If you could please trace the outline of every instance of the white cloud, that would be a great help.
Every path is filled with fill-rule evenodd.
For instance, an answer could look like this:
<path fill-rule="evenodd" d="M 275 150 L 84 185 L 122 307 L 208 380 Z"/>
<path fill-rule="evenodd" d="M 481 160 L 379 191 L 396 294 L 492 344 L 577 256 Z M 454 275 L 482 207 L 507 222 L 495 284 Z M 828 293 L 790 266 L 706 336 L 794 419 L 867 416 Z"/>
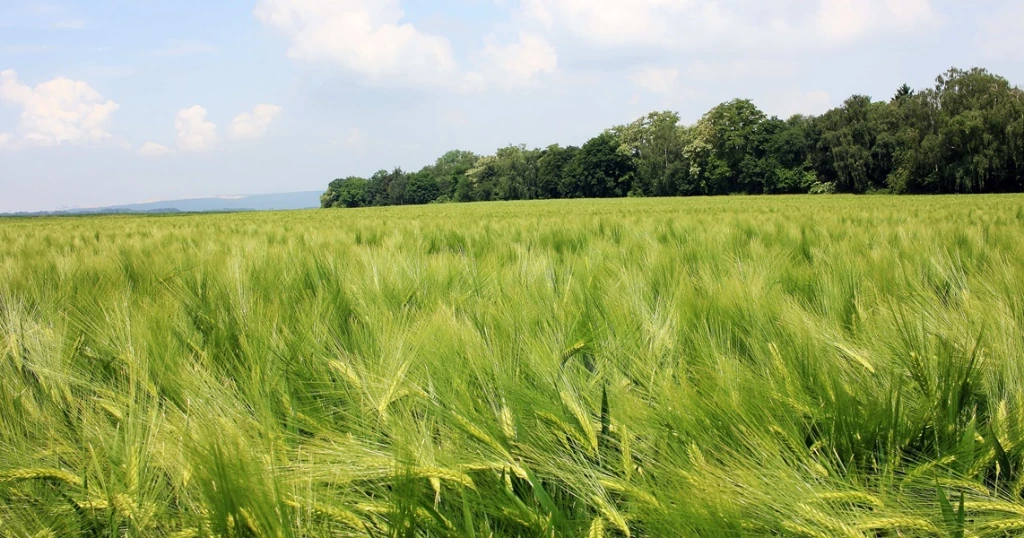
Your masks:
<path fill-rule="evenodd" d="M 528 85 L 536 82 L 539 76 L 554 73 L 558 66 L 557 54 L 554 48 L 541 36 L 532 33 L 522 32 L 517 42 L 502 46 L 492 44 L 485 47 L 481 54 L 482 72 L 480 82 L 485 83 L 490 79 L 503 86 L 514 87 Z"/>
<path fill-rule="evenodd" d="M 172 149 L 166 146 L 152 142 L 147 142 L 141 146 L 139 150 L 139 154 L 144 157 L 159 157 L 168 155 L 173 153 Z"/>
<path fill-rule="evenodd" d="M 658 40 L 669 31 L 669 19 L 673 14 L 685 11 L 693 2 L 685 0 L 634 0 L 627 2 L 620 0 L 522 0 L 522 11 L 527 18 L 535 20 L 547 28 L 563 27 L 578 36 L 603 45 L 613 45 L 648 43 L 652 40 Z"/>
<path fill-rule="evenodd" d="M 256 139 L 265 135 L 274 119 L 283 111 L 282 107 L 269 104 L 257 104 L 251 112 L 243 112 L 234 118 L 229 130 L 231 135 L 235 138 L 242 139 Z"/>
<path fill-rule="evenodd" d="M 835 41 L 846 41 L 874 33 L 883 31 L 912 29 L 917 26 L 930 24 L 936 22 L 936 14 L 932 9 L 930 0 L 822 0 L 817 16 L 817 27 L 825 38 Z"/>
<path fill-rule="evenodd" d="M 7 147 L 10 143 L 13 137 L 10 133 L 0 132 L 0 148 Z"/>
<path fill-rule="evenodd" d="M 0 101 L 22 108 L 17 130 L 19 142 L 26 145 L 49 146 L 65 143 L 75 145 L 92 145 L 117 142 L 108 130 L 112 115 L 120 106 L 113 101 L 107 100 L 87 83 L 60 77 L 33 87 L 20 83 L 15 70 L 0 71 Z M 14 136 L 9 136 L 7 143 L 14 144 Z"/>
<path fill-rule="evenodd" d="M 397 0 L 260 0 L 254 11 L 256 17 L 267 26 L 287 36 L 291 42 L 288 54 L 291 58 L 304 61 L 333 63 L 370 81 L 385 83 L 395 82 L 418 85 L 446 85 L 458 71 L 451 45 L 446 38 L 421 32 L 411 24 L 401 22 L 404 14 Z"/>
<path fill-rule="evenodd" d="M 206 120 L 207 110 L 198 104 L 189 108 L 178 110 L 174 123 L 177 134 L 177 145 L 180 150 L 190 152 L 208 151 L 214 148 L 217 142 L 216 125 Z"/>
<path fill-rule="evenodd" d="M 749 50 L 816 47 L 825 42 L 843 41 L 886 32 L 903 32 L 936 23 L 937 16 L 928 0 L 718 0 L 521 0 L 520 7 L 524 19 L 552 32 L 565 33 L 601 47 L 640 46 L 673 49 L 700 49 L 715 50 L 739 48 Z"/>
<path fill-rule="evenodd" d="M 636 86 L 647 91 L 655 93 L 667 93 L 675 88 L 680 73 L 678 69 L 648 66 L 637 69 L 629 75 L 630 81 Z"/>

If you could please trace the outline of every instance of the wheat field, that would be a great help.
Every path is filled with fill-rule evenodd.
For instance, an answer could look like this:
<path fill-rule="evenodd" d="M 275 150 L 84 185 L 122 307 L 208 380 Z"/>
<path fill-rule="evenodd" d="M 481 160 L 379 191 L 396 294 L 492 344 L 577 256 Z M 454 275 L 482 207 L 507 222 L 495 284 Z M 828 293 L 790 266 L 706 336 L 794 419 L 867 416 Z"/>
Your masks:
<path fill-rule="evenodd" d="M 0 537 L 664 537 L 803 536 L 807 537 L 1012 536 L 1024 530 L 1024 196 L 953 197 L 749 197 L 554 201 L 237 214 L 0 219 Z"/>

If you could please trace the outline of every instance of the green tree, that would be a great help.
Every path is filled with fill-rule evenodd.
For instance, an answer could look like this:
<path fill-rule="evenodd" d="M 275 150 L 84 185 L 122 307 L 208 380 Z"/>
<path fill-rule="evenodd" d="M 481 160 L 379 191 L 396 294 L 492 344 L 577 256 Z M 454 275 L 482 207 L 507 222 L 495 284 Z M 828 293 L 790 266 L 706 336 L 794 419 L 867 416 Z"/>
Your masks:
<path fill-rule="evenodd" d="M 572 161 L 579 148 L 571 146 L 564 148 L 556 144 L 540 151 L 537 160 L 537 176 L 538 198 L 561 198 L 561 186 L 568 166 Z"/>
<path fill-rule="evenodd" d="M 896 131 L 894 159 L 897 168 L 889 179 L 892 189 L 897 192 L 929 192 L 933 193 L 1018 191 L 1024 188 L 1022 173 L 1021 134 L 1024 129 L 1024 99 L 1020 88 L 1011 86 L 1007 80 L 982 69 L 952 69 L 937 78 L 935 88 L 924 90 L 891 105 L 893 127 Z"/>
<path fill-rule="evenodd" d="M 405 190 L 405 202 L 411 204 L 425 204 L 433 202 L 440 196 L 441 192 L 438 182 L 435 177 L 433 167 L 426 167 L 415 174 L 410 174 L 408 180 Z"/>
<path fill-rule="evenodd" d="M 1020 88 L 1013 88 L 1007 80 L 983 69 L 975 68 L 968 71 L 953 69 L 938 77 L 934 91 L 926 93 L 940 112 L 937 123 L 938 147 L 941 152 L 942 170 L 939 189 L 946 192 L 999 192 L 1019 189 L 1021 185 L 1020 169 L 1013 153 L 1013 147 L 1021 141 L 1013 139 L 1014 127 L 1020 125 L 1023 111 Z"/>
<path fill-rule="evenodd" d="M 339 196 L 338 190 L 343 180 L 339 178 L 330 182 L 326 191 L 320 197 L 321 208 L 331 208 L 336 206 Z"/>
<path fill-rule="evenodd" d="M 451 150 L 415 174 L 383 169 L 367 180 L 351 178 L 333 180 L 320 199 L 322 207 L 488 200 L 509 200 L 569 197 L 659 196 L 738 193 L 757 194 L 810 192 L 864 192 L 884 190 L 900 193 L 1004 192 L 1024 190 L 1024 92 L 1001 77 L 979 68 L 968 70 L 952 69 L 938 77 L 934 88 L 918 91 L 903 83 L 887 102 L 876 102 L 867 96 L 855 95 L 818 117 L 796 115 L 786 120 L 767 116 L 749 100 L 737 99 L 717 105 L 692 126 L 681 126 L 677 112 L 652 112 L 628 124 L 614 127 L 587 141 L 582 147 L 552 145 L 542 149 L 529 149 L 524 145 L 508 145 L 485 157 L 467 151 Z"/>
<path fill-rule="evenodd" d="M 409 177 L 402 169 L 396 167 L 393 171 L 389 173 L 387 185 L 387 205 L 402 205 L 406 203 L 406 193 Z"/>
<path fill-rule="evenodd" d="M 370 206 L 383 206 L 389 204 L 388 189 L 391 177 L 391 174 L 386 170 L 382 169 L 373 174 L 368 181 L 366 196 L 366 204 Z"/>
<path fill-rule="evenodd" d="M 434 165 L 434 175 L 440 191 L 440 196 L 452 199 L 456 199 L 456 190 L 460 181 L 464 180 L 466 172 L 475 166 L 479 156 L 472 152 L 460 150 L 452 150 L 439 157 Z"/>
<path fill-rule="evenodd" d="M 335 179 L 329 185 L 327 190 L 321 197 L 321 207 L 360 207 L 366 204 L 367 187 L 368 183 L 365 179 L 357 177 L 350 177 L 342 179 Z"/>
<path fill-rule="evenodd" d="M 915 92 L 910 86 L 904 83 L 897 90 L 891 102 L 891 103 L 896 104 L 900 103 L 908 99 L 912 98 Z"/>
<path fill-rule="evenodd" d="M 562 191 L 566 197 L 586 197 L 591 198 L 625 196 L 630 190 L 630 181 L 633 169 L 630 157 L 620 152 L 620 141 L 612 132 L 605 132 L 585 143 L 566 168 L 563 176 Z"/>
<path fill-rule="evenodd" d="M 763 144 L 759 130 L 767 117 L 750 100 L 738 99 L 721 104 L 709 111 L 695 126 L 685 153 L 690 163 L 690 173 L 699 192 L 706 194 L 725 194 L 737 192 L 760 192 L 764 187 L 759 184 L 763 180 L 757 161 L 758 146 Z"/>
<path fill-rule="evenodd" d="M 495 188 L 494 199 L 507 200 L 534 199 L 540 197 L 539 174 L 539 168 L 538 163 L 541 151 L 526 149 L 526 145 L 511 145 L 498 149 L 494 157 L 493 166 Z"/>
<path fill-rule="evenodd" d="M 350 177 L 343 182 L 339 189 L 339 196 L 338 205 L 341 207 L 360 207 L 366 204 L 367 187 L 368 183 L 365 179 L 357 177 Z"/>
<path fill-rule="evenodd" d="M 889 113 L 888 104 L 880 102 L 873 102 L 868 96 L 856 95 L 846 100 L 841 107 L 826 112 L 816 123 L 819 137 L 815 160 L 818 176 L 834 182 L 838 191 L 860 193 L 873 189 L 886 188 L 888 178 L 893 171 L 893 156 L 889 137 L 885 136 L 887 129 L 885 118 Z"/>
<path fill-rule="evenodd" d="M 679 194 L 689 168 L 685 160 L 684 147 L 684 137 L 685 129 L 680 124 L 678 113 L 668 111 L 651 113 L 627 125 L 614 129 L 620 140 L 620 150 L 631 159 L 633 171 L 629 180 L 631 184 L 631 194 L 647 196 L 662 196 Z"/>
<path fill-rule="evenodd" d="M 460 201 L 488 201 L 496 199 L 497 185 L 499 176 L 498 167 L 498 158 L 494 156 L 485 156 L 478 159 L 474 167 L 465 173 L 466 183 L 459 194 Z"/>
<path fill-rule="evenodd" d="M 770 174 L 765 181 L 764 193 L 805 193 L 817 179 L 811 161 L 811 156 L 817 143 L 813 128 L 813 118 L 801 115 L 795 115 L 783 122 L 773 117 L 765 130 L 770 134 L 764 146 L 765 159 L 771 164 L 767 165 Z"/>

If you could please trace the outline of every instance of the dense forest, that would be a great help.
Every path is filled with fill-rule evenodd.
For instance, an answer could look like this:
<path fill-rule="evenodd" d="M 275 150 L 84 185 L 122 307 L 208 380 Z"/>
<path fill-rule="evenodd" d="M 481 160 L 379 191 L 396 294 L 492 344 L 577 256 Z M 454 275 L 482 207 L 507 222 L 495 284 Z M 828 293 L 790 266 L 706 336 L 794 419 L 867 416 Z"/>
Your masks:
<path fill-rule="evenodd" d="M 472 201 L 596 197 L 801 193 L 967 193 L 1024 191 L 1024 90 L 981 68 L 967 70 L 952 69 L 937 78 L 934 88 L 916 91 L 903 84 L 888 101 L 876 101 L 858 94 L 820 116 L 769 117 L 749 100 L 738 99 L 716 106 L 692 126 L 681 125 L 677 112 L 654 112 L 627 125 L 612 127 L 578 147 L 553 145 L 539 150 L 512 145 L 485 156 L 459 150 L 451 151 L 417 172 L 380 170 L 370 178 L 349 177 L 332 181 L 321 199 L 322 207 L 352 207 Z"/>

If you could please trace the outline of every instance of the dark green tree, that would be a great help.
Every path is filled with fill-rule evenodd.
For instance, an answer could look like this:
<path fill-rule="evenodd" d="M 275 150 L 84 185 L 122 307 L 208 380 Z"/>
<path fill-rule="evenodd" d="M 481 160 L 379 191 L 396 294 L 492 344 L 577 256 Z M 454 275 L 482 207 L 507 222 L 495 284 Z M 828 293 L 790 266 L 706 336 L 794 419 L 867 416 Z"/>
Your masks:
<path fill-rule="evenodd" d="M 801 115 L 796 115 L 783 122 L 774 118 L 766 129 L 771 134 L 765 143 L 764 158 L 768 160 L 768 175 L 765 180 L 765 193 L 805 193 L 817 179 L 811 163 L 811 155 L 817 143 L 812 126 L 814 119 Z"/>
<path fill-rule="evenodd" d="M 336 179 L 330 183 L 328 189 L 321 198 L 321 207 L 360 207 L 366 204 L 367 188 L 368 184 L 367 180 L 357 177 L 349 177 L 342 179 Z"/>
<path fill-rule="evenodd" d="M 749 100 L 738 99 L 716 106 L 692 126 L 681 126 L 677 112 L 652 112 L 627 125 L 612 128 L 587 141 L 582 148 L 554 145 L 538 150 L 511 144 L 483 158 L 467 151 L 453 150 L 413 175 L 399 169 L 379 171 L 368 180 L 349 178 L 333 180 L 321 198 L 321 207 L 348 207 L 430 203 L 436 201 L 512 200 L 546 198 L 796 193 L 809 191 L 859 193 L 886 190 L 897 193 L 1024 192 L 1024 92 L 1001 77 L 977 68 L 969 70 L 952 69 L 937 78 L 934 88 L 916 91 L 904 83 L 888 102 L 876 102 L 867 96 L 855 95 L 818 117 L 796 115 L 786 120 L 768 117 Z"/>
<path fill-rule="evenodd" d="M 586 142 L 566 168 L 563 176 L 562 191 L 564 196 L 594 198 L 624 196 L 630 191 L 630 181 L 633 171 L 631 158 L 619 150 L 620 142 L 612 132 L 606 132 Z"/>
<path fill-rule="evenodd" d="M 433 167 L 427 167 L 422 170 L 409 176 L 405 191 L 405 199 L 407 204 L 427 204 L 433 202 L 440 196 L 441 192 L 438 182 L 435 177 Z"/>
<path fill-rule="evenodd" d="M 572 146 L 564 148 L 556 144 L 548 147 L 540 152 L 537 163 L 538 185 L 538 198 L 561 198 L 561 186 L 567 167 L 580 149 Z"/>
<path fill-rule="evenodd" d="M 870 97 L 857 95 L 846 100 L 842 107 L 828 111 L 816 123 L 818 137 L 818 146 L 814 157 L 818 176 L 835 183 L 837 191 L 860 193 L 870 190 L 883 189 L 887 186 L 886 180 L 893 171 L 891 148 L 884 137 L 880 138 L 886 130 L 885 118 L 889 111 L 886 103 L 872 101 Z"/>

